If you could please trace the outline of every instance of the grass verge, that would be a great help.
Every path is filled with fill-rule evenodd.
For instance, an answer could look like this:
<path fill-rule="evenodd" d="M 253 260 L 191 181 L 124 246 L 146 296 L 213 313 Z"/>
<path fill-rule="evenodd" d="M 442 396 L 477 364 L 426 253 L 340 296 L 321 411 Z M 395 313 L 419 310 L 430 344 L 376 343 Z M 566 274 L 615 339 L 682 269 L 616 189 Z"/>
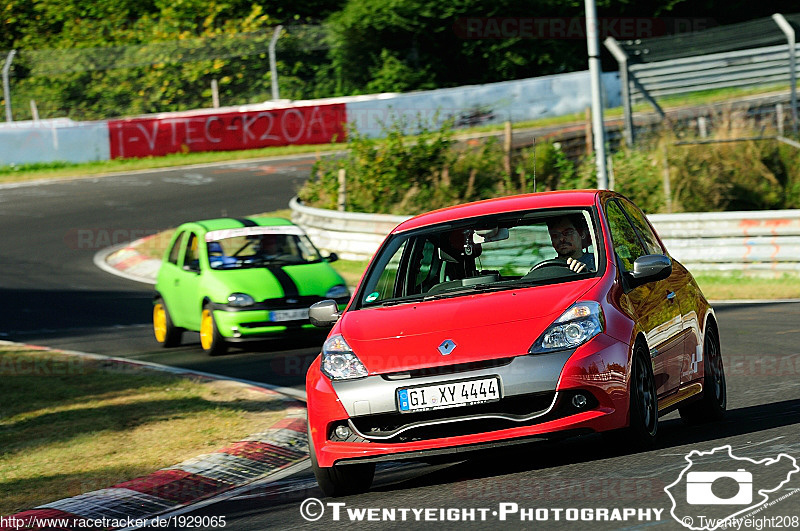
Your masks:
<path fill-rule="evenodd" d="M 800 299 L 800 278 L 796 275 L 785 274 L 774 278 L 767 278 L 755 276 L 746 276 L 741 273 L 737 273 L 729 275 L 712 275 L 703 273 L 694 275 L 699 286 L 708 300 L 727 300 L 742 299 L 749 300 L 762 299 L 766 300 L 785 299 Z"/>
<path fill-rule="evenodd" d="M 103 360 L 94 360 L 47 350 L 35 350 L 15 345 L 0 345 L 0 377 L 3 383 L 3 398 L 0 402 L 0 515 L 8 515 L 42 504 L 96 490 L 145 475 L 204 453 L 209 453 L 267 428 L 282 417 L 283 402 L 274 395 L 260 392 L 232 382 L 201 380 Z"/>

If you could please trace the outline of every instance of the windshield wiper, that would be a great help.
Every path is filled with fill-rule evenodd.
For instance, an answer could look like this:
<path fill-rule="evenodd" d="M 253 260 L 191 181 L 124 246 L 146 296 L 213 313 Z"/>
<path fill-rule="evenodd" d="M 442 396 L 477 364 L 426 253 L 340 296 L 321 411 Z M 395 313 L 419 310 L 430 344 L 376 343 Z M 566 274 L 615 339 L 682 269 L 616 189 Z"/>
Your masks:
<path fill-rule="evenodd" d="M 423 295 L 416 295 L 402 298 L 386 299 L 388 300 L 378 301 L 374 303 L 368 303 L 362 306 L 366 307 L 389 306 L 399 305 L 401 304 L 424 301 Z"/>
<path fill-rule="evenodd" d="M 486 283 L 457 287 L 434 294 L 425 296 L 423 300 L 431 300 L 473 293 L 499 291 L 512 288 L 515 286 L 506 283 L 500 284 L 496 283 Z"/>

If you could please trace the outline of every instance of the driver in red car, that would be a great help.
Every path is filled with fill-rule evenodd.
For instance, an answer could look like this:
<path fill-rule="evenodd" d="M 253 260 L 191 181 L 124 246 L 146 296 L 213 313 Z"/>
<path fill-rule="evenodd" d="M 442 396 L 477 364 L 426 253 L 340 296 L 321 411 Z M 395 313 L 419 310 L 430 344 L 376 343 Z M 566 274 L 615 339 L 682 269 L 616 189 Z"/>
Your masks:
<path fill-rule="evenodd" d="M 588 253 L 589 231 L 582 216 L 578 215 L 566 215 L 553 218 L 547 221 L 548 229 L 552 244 L 557 254 L 557 259 L 566 259 L 567 264 L 572 271 L 579 273 L 595 269 L 594 257 L 592 253 Z"/>

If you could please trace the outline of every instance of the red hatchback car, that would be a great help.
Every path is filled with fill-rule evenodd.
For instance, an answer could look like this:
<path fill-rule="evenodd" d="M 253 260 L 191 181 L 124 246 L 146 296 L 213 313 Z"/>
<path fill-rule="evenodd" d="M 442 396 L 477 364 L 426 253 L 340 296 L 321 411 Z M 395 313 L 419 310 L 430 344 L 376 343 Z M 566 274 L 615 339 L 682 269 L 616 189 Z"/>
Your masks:
<path fill-rule="evenodd" d="M 610 431 L 626 434 L 624 440 L 646 446 L 656 439 L 659 416 L 678 408 L 684 419 L 691 422 L 720 419 L 726 409 L 726 387 L 715 314 L 689 272 L 671 256 L 642 212 L 629 199 L 610 191 L 585 190 L 542 193 L 494 199 L 442 209 L 407 220 L 394 229 L 375 254 L 347 308 L 339 314 L 335 301 L 322 301 L 309 309 L 312 323 L 332 328 L 319 357 L 312 363 L 306 378 L 310 453 L 317 481 L 326 495 L 334 496 L 369 490 L 377 461 L 426 457 L 540 439 Z"/>

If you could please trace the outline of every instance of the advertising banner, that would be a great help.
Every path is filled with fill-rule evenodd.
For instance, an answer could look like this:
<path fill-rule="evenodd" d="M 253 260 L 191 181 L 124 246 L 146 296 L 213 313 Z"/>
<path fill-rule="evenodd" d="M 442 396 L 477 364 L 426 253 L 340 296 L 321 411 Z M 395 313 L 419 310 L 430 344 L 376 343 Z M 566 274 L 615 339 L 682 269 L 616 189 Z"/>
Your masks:
<path fill-rule="evenodd" d="M 294 144 L 318 144 L 344 140 L 347 117 L 344 103 L 254 111 L 210 113 L 110 120 L 108 126 L 111 158 L 162 156 L 170 153 L 239 150 Z"/>

